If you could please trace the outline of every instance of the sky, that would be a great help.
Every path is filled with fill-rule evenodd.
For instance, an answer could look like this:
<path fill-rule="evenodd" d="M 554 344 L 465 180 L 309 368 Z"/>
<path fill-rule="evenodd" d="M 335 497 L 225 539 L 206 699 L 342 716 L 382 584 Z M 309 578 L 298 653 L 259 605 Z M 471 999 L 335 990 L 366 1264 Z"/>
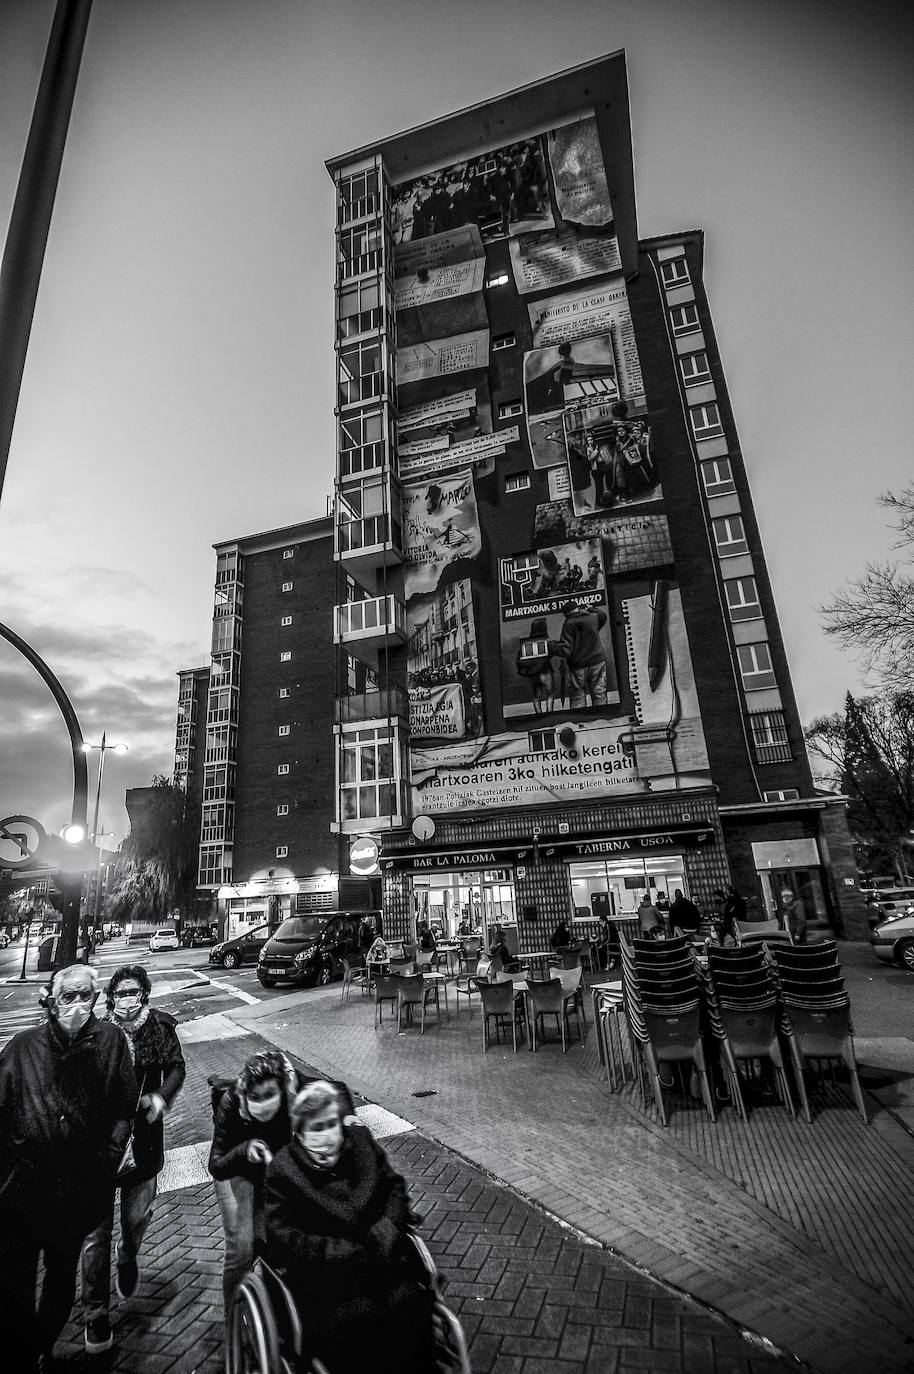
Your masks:
<path fill-rule="evenodd" d="M 95 0 L 55 206 L 0 511 L 0 620 L 29 642 L 63 682 L 88 740 L 127 743 L 127 755 L 106 755 L 100 826 L 114 846 L 129 830 L 122 792 L 172 770 L 178 669 L 208 664 L 215 542 L 325 515 L 334 472 L 332 307 L 333 195 L 325 159 L 623 47 L 627 55 L 640 236 L 704 229 L 706 285 L 803 720 L 840 708 L 846 690 L 862 690 L 859 665 L 824 636 L 817 609 L 868 561 L 891 558 L 894 535 L 876 495 L 910 482 L 908 376 L 914 351 L 914 180 L 911 175 L 912 42 L 903 6 L 803 0 L 575 0 L 467 0 L 440 6 L 417 0 Z M 28 813 L 56 831 L 70 818 L 73 770 L 66 727 L 40 677 L 0 640 L 0 817 Z M 55 3 L 50 0 L 0 0 L 0 231 L 5 237 Z M 98 753 L 90 761 L 90 797 L 94 799 Z"/>

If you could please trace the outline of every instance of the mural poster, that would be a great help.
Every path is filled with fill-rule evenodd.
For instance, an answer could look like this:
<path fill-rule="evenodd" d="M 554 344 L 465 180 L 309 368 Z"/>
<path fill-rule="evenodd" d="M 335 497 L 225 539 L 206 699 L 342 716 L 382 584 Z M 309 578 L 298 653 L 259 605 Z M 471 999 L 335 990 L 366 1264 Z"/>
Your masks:
<path fill-rule="evenodd" d="M 554 227 L 549 193 L 543 139 L 535 136 L 426 174 L 391 189 L 391 215 L 395 244 L 410 243 L 466 225 L 477 225 L 484 240 Z"/>
<path fill-rule="evenodd" d="M 574 510 L 577 516 L 661 498 L 662 493 L 653 450 L 652 428 L 646 415 L 628 415 L 625 402 L 615 406 L 603 405 L 564 412 L 563 421 Z"/>
<path fill-rule="evenodd" d="M 554 182 L 558 212 L 563 219 L 579 225 L 604 226 L 612 221 L 613 214 L 596 119 L 592 115 L 574 123 L 564 125 L 548 134 L 547 144 L 549 160 Z"/>
<path fill-rule="evenodd" d="M 407 623 L 409 635 L 407 664 L 411 739 L 426 740 L 460 740 L 481 735 L 483 719 L 471 581 L 460 579 L 440 587 L 431 595 L 413 597 L 407 608 Z"/>
<path fill-rule="evenodd" d="M 556 288 L 584 278 L 621 271 L 622 264 L 617 238 L 612 234 L 589 234 L 573 228 L 551 234 L 525 236 L 511 240 L 509 250 L 516 289 L 522 294 L 549 288 Z"/>
<path fill-rule="evenodd" d="M 481 539 L 472 470 L 464 470 L 452 474 L 436 476 L 435 481 L 402 486 L 403 547 L 405 558 L 405 594 L 407 601 L 415 595 L 434 591 L 445 568 L 459 559 L 475 559 L 481 551 Z"/>
<path fill-rule="evenodd" d="M 600 542 L 594 539 L 539 549 L 534 553 L 500 559 L 501 602 L 502 698 L 505 717 L 605 708 L 620 701 Z"/>
<path fill-rule="evenodd" d="M 643 403 L 644 388 L 636 341 L 624 282 L 619 281 L 602 287 L 580 288 L 534 302 L 528 306 L 534 346 L 540 348 L 611 333 L 615 340 L 619 370 L 619 392 L 630 401 Z"/>
<path fill-rule="evenodd" d="M 489 329 L 483 329 L 413 344 L 397 349 L 396 360 L 398 387 L 412 383 L 469 370 L 487 368 L 489 357 Z"/>
<path fill-rule="evenodd" d="M 617 515 L 603 511 L 576 517 L 571 501 L 554 498 L 549 502 L 537 505 L 534 523 L 534 539 L 537 545 L 552 545 L 571 540 L 598 538 L 603 552 L 604 568 L 607 574 L 618 574 L 664 567 L 673 563 L 673 553 L 667 518 L 664 513 Z"/>
<path fill-rule="evenodd" d="M 561 414 L 565 408 L 584 405 L 595 399 L 614 401 L 618 399 L 618 382 L 613 337 L 608 333 L 599 336 L 560 343 L 532 350 L 524 355 L 524 388 L 529 440 L 535 467 L 552 467 L 567 455 Z"/>

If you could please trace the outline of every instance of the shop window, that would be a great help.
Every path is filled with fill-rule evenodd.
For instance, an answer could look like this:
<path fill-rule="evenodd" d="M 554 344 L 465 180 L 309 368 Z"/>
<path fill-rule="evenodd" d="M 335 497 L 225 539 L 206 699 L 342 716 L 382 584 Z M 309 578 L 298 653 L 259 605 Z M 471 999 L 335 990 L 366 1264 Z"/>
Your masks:
<path fill-rule="evenodd" d="M 737 653 L 742 683 L 745 691 L 771 688 L 777 685 L 774 673 L 768 644 L 763 642 L 737 646 Z"/>
<path fill-rule="evenodd" d="M 668 289 L 690 283 L 690 275 L 685 256 L 665 261 L 660 264 L 660 273 L 663 284 Z"/>
<path fill-rule="evenodd" d="M 728 458 L 719 458 L 702 462 L 701 467 L 702 477 L 706 494 L 709 497 L 733 493 L 735 489 L 731 463 Z"/>
<path fill-rule="evenodd" d="M 720 557 L 724 557 L 748 553 L 748 545 L 742 518 L 736 515 L 713 519 L 712 525 L 717 552 Z"/>
<path fill-rule="evenodd" d="M 697 308 L 694 303 L 688 303 L 674 307 L 670 311 L 670 321 L 674 336 L 681 337 L 699 331 L 700 325 Z"/>
<path fill-rule="evenodd" d="M 753 575 L 725 580 L 724 585 L 730 620 L 736 622 L 760 618 L 762 614 L 759 599 L 757 584 Z"/>

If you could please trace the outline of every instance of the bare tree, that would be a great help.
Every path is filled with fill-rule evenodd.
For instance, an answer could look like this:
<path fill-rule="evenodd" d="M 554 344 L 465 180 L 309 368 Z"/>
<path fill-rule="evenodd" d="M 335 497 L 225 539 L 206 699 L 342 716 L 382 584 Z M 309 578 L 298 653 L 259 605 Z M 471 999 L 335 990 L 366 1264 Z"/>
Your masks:
<path fill-rule="evenodd" d="M 845 647 L 858 651 L 866 668 L 889 685 L 914 675 L 914 578 L 896 563 L 868 563 L 863 575 L 838 592 L 831 603 L 820 608 L 826 631 Z M 878 497 L 879 503 L 894 513 L 891 524 L 899 536 L 892 547 L 907 551 L 905 562 L 914 562 L 914 485 L 909 485 L 898 494 L 888 491 Z"/>

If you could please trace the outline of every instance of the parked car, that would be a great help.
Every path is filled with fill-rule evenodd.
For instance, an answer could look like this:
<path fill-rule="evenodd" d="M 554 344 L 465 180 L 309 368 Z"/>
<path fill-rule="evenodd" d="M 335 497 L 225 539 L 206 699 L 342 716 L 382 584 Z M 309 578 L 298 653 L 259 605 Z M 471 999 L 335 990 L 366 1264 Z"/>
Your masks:
<path fill-rule="evenodd" d="M 232 969 L 245 964 L 255 964 L 263 947 L 271 935 L 269 926 L 263 925 L 237 936 L 230 940 L 215 944 L 209 954 L 209 964 Z"/>
<path fill-rule="evenodd" d="M 870 938 L 873 951 L 877 958 L 885 962 L 895 962 L 914 973 L 914 907 L 910 907 L 907 911 L 891 916 L 875 927 Z"/>
<path fill-rule="evenodd" d="M 10 943 L 10 935 L 5 931 L 0 931 L 0 949 L 6 948 Z"/>
<path fill-rule="evenodd" d="M 328 984 L 342 975 L 342 959 L 359 963 L 358 932 L 360 917 L 344 913 L 327 916 L 308 915 L 290 917 L 282 923 L 260 951 L 256 975 L 263 987 L 271 987 L 278 982 L 291 982 L 301 985 Z"/>
<path fill-rule="evenodd" d="M 150 952 L 156 952 L 164 950 L 178 950 L 180 945 L 177 933 L 174 928 L 161 928 L 154 931 L 150 938 L 148 948 Z"/>

